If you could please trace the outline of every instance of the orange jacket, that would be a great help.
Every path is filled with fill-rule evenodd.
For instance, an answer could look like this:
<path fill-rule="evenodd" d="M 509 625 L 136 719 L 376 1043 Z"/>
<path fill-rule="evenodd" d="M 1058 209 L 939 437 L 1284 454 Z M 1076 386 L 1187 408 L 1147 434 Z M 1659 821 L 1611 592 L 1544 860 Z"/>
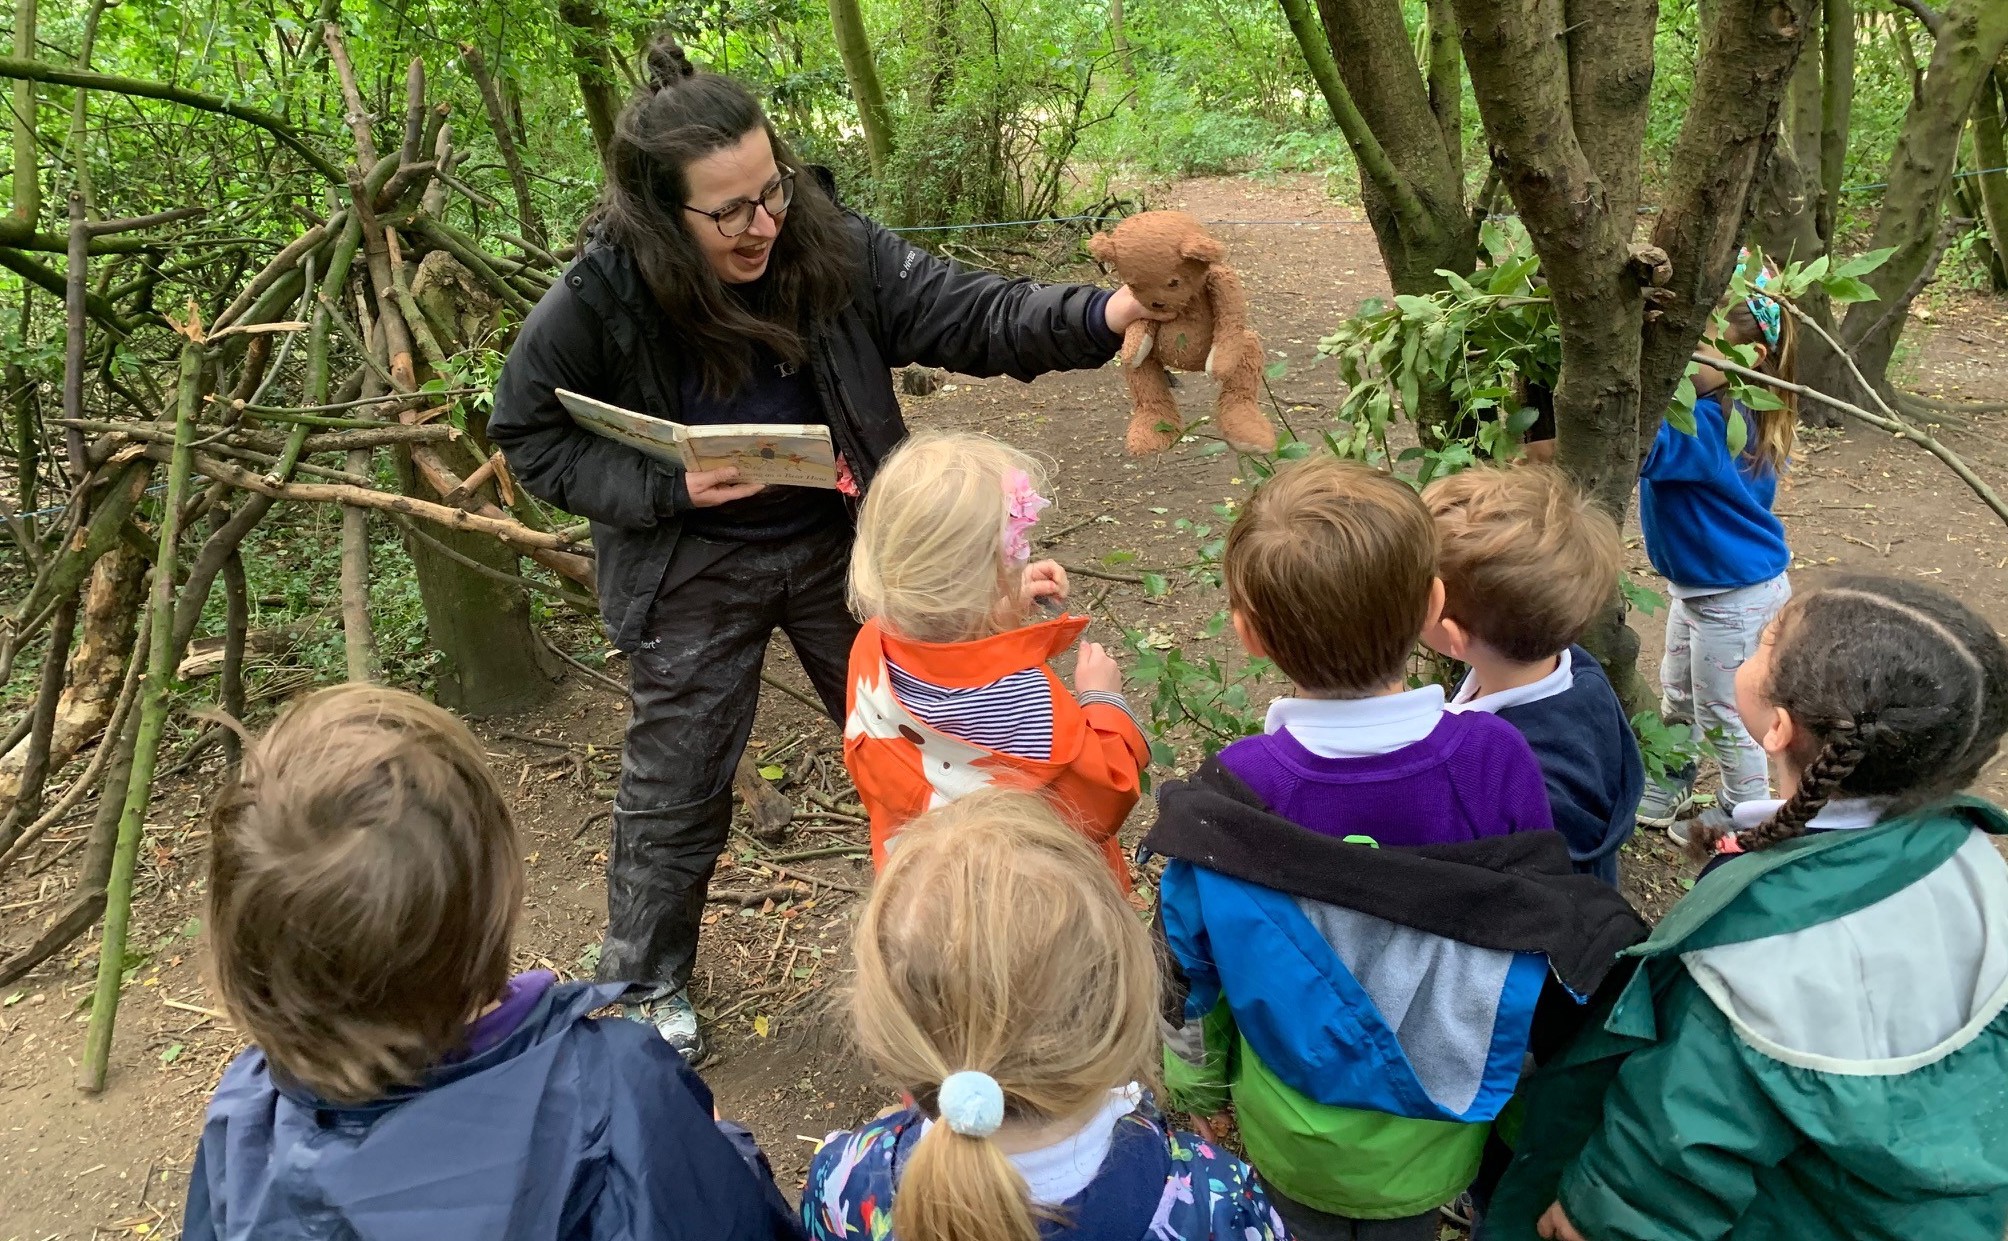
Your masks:
<path fill-rule="evenodd" d="M 980 640 L 957 643 L 920 643 L 890 635 L 874 620 L 865 623 L 854 644 L 850 661 L 845 760 L 869 816 L 874 865 L 883 866 L 888 842 L 909 820 L 979 788 L 993 785 L 1042 791 L 1056 811 L 1100 846 L 1123 891 L 1130 890 L 1129 874 L 1117 832 L 1140 795 L 1140 774 L 1149 757 L 1148 742 L 1128 712 L 1107 702 L 1078 702 L 1045 662 L 1074 643 L 1089 621 L 1083 617 L 1060 617 Z M 1031 668 L 1043 673 L 1052 708 L 1051 758 L 1045 761 L 1011 754 L 948 735 L 924 724 L 896 695 L 887 660 L 911 678 L 942 689 L 983 687 Z"/>

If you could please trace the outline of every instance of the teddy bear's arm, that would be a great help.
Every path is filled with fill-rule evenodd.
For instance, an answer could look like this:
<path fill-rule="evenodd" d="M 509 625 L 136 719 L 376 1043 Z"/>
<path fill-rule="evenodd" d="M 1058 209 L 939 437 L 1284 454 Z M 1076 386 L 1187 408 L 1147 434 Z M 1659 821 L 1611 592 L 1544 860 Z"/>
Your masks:
<path fill-rule="evenodd" d="M 1232 369 L 1239 359 L 1235 356 L 1247 325 L 1248 302 L 1240 277 L 1233 268 L 1223 263 L 1216 263 L 1208 270 L 1207 285 L 1213 313 L 1213 345 L 1208 359 L 1207 372 L 1216 376 Z"/>

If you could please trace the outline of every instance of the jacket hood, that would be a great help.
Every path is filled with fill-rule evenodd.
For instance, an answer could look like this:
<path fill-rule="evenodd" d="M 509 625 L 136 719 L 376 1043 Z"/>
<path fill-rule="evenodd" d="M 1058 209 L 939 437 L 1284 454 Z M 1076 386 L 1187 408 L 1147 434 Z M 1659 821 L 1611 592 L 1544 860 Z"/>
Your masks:
<path fill-rule="evenodd" d="M 564 1036 L 574 1025 L 594 1010 L 614 1003 L 631 988 L 629 983 L 554 983 L 513 1031 L 479 1055 L 453 1060 L 434 1069 L 420 1086 L 397 1090 L 380 1099 L 363 1104 L 333 1103 L 271 1070 L 272 1082 L 282 1096 L 294 1103 L 332 1118 L 351 1117 L 362 1121 L 390 1110 L 410 1099 L 513 1060 L 541 1044 Z"/>
<path fill-rule="evenodd" d="M 1167 782 L 1159 796 L 1159 817 L 1141 843 L 1141 850 L 1187 861 L 1204 869 L 1296 897 L 1351 910 L 1476 947 L 1545 955 L 1559 980 L 1578 997 L 1594 994 L 1622 950 L 1646 937 L 1646 926 L 1616 889 L 1591 876 L 1575 873 L 1565 840 L 1555 831 L 1524 832 L 1452 844 L 1409 847 L 1367 847 L 1310 831 L 1270 812 L 1256 793 L 1213 758 L 1188 780 Z"/>

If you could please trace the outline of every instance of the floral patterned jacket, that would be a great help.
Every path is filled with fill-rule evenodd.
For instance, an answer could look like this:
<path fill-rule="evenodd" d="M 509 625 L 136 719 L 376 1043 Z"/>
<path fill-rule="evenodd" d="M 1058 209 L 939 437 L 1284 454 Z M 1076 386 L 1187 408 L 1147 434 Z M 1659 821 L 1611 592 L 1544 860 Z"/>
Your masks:
<path fill-rule="evenodd" d="M 1083 1193 L 1061 1205 L 1062 1220 L 1040 1222 L 1043 1241 L 1287 1241 L 1287 1233 L 1249 1167 L 1229 1151 L 1212 1146 L 1189 1133 L 1169 1129 L 1149 1102 L 1120 1120 L 1103 1169 Z M 801 1203 L 802 1220 L 811 1241 L 885 1241 L 892 1236 L 892 1206 L 899 1170 L 919 1135 L 925 1116 L 915 1108 L 828 1136 L 813 1157 Z"/>

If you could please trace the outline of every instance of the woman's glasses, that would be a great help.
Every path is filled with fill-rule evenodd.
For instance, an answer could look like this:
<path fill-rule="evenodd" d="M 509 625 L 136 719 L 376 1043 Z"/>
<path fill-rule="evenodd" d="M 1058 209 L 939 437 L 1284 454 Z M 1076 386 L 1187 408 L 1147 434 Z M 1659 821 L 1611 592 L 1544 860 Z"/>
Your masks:
<path fill-rule="evenodd" d="M 795 173 L 790 171 L 780 175 L 764 189 L 757 199 L 736 201 L 716 210 L 704 210 L 686 204 L 684 209 L 711 219 L 723 237 L 732 238 L 742 235 L 753 225 L 757 208 L 764 208 L 770 217 L 778 219 L 791 206 Z"/>

